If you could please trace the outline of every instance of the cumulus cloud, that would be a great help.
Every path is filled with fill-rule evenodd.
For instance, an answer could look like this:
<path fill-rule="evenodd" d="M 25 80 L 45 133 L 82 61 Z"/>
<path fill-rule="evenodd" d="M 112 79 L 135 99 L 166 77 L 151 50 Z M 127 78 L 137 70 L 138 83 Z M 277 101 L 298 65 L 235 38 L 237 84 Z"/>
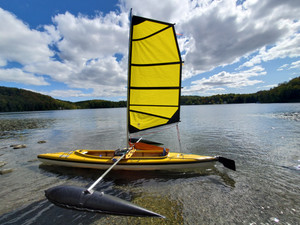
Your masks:
<path fill-rule="evenodd" d="M 124 14 L 117 14 L 113 12 L 104 16 L 98 15 L 94 18 L 90 18 L 80 15 L 76 17 L 67 12 L 64 14 L 59 14 L 52 19 L 56 26 L 56 30 L 61 38 L 61 40 L 57 42 L 57 46 L 60 52 L 59 55 L 62 60 L 75 62 L 81 64 L 92 58 L 111 56 L 117 53 L 126 54 L 128 45 L 128 16 Z"/>
<path fill-rule="evenodd" d="M 269 0 L 265 1 L 247 0 L 239 4 L 232 0 L 214 1 L 194 1 L 184 0 L 166 1 L 154 0 L 150 2 L 146 2 L 137 0 L 122 0 L 123 4 L 129 8 L 133 7 L 136 13 L 142 15 L 158 19 L 175 22 L 177 30 L 184 35 L 178 40 L 184 57 L 185 63 L 183 78 L 187 79 L 220 66 L 225 66 L 239 61 L 239 60 L 257 52 L 257 56 L 249 59 L 243 66 L 251 67 L 264 61 L 274 60 L 275 58 L 296 57 L 300 56 L 299 30 L 300 20 L 299 14 L 300 2 L 291 0 L 285 1 L 277 1 Z"/>
<path fill-rule="evenodd" d="M 300 56 L 300 1 L 289 0 L 283 1 L 266 0 L 262 1 L 252 0 L 239 1 L 225 0 L 216 1 L 206 0 L 153 0 L 149 1 L 131 0 L 119 0 L 119 11 L 113 11 L 105 15 L 101 13 L 93 15 L 74 15 L 69 12 L 55 15 L 52 19 L 53 24 L 43 26 L 38 30 L 31 29 L 13 14 L 0 8 L 0 55 L 1 79 L 4 81 L 23 82 L 27 84 L 46 85 L 51 81 L 62 82 L 69 87 L 68 96 L 75 96 L 84 95 L 84 89 L 93 91 L 88 95 L 102 97 L 125 95 L 127 68 L 128 34 L 129 25 L 128 14 L 130 8 L 134 9 L 134 14 L 155 19 L 176 23 L 176 31 L 184 35 L 178 37 L 179 44 L 185 64 L 183 68 L 183 79 L 187 80 L 192 77 L 198 81 L 192 82 L 192 86 L 184 89 L 183 93 L 196 93 L 221 92 L 229 88 L 240 88 L 260 83 L 263 81 L 252 77 L 264 75 L 266 71 L 262 68 L 261 63 L 280 58 L 291 58 Z M 224 67 L 241 61 L 245 62 L 238 68 L 240 71 L 232 73 L 224 71 L 209 78 L 196 79 L 199 74 L 210 71 L 220 66 Z M 279 69 L 298 68 L 300 63 L 293 65 L 283 66 Z M 15 68 L 9 67 L 10 62 L 15 62 L 22 66 Z M 52 96 L 64 93 L 58 90 L 52 92 Z"/>
<path fill-rule="evenodd" d="M 81 91 L 82 90 L 76 90 L 72 89 L 70 90 L 55 90 L 48 92 L 40 92 L 41 94 L 48 95 L 54 97 L 59 97 L 63 96 L 68 97 L 89 97 L 93 96 L 90 94 L 86 94 Z"/>
<path fill-rule="evenodd" d="M 157 20 L 168 21 L 172 23 L 177 23 L 189 13 L 195 5 L 197 1 L 181 0 L 164 0 L 166 1 L 158 0 L 145 1 L 135 0 L 120 0 L 121 8 L 125 11 L 129 11 L 129 9 L 133 8 L 133 14 L 144 17 L 152 18 Z"/>
<path fill-rule="evenodd" d="M 25 67 L 26 70 L 34 73 L 50 75 L 52 79 L 64 83 L 73 88 L 96 88 L 100 85 L 109 85 L 118 87 L 121 85 L 126 85 L 126 66 L 123 61 L 128 57 L 123 57 L 123 60 L 117 59 L 116 54 L 123 56 L 127 54 L 128 49 L 128 19 L 124 13 L 118 14 L 113 12 L 104 16 L 100 14 L 92 18 L 81 15 L 75 16 L 67 12 L 63 14 L 56 15 L 53 19 L 54 25 L 45 27 L 46 31 L 53 37 L 53 44 L 57 49 L 55 58 L 51 61 L 39 63 L 33 63 Z"/>
<path fill-rule="evenodd" d="M 271 60 L 277 57 L 286 57 L 300 54 L 299 47 L 297 30 L 299 30 L 299 24 L 293 20 L 300 17 L 294 7 L 299 9 L 300 4 L 289 4 L 289 1 L 277 1 L 273 4 L 274 1 L 254 2 L 256 1 L 245 1 L 243 5 L 236 6 L 234 1 L 222 1 L 219 3 L 209 5 L 205 10 L 201 9 L 195 9 L 191 15 L 181 24 L 185 32 L 190 37 L 190 50 L 186 56 L 187 66 L 193 70 L 193 75 L 210 70 L 216 67 L 231 64 L 238 61 L 243 57 L 262 49 L 258 55 L 245 64 L 250 67 L 258 63 L 262 60 L 266 61 Z M 265 46 L 274 46 L 270 49 L 266 49 Z M 192 76 L 187 74 L 186 77 Z"/>
<path fill-rule="evenodd" d="M 222 93 L 227 89 L 224 88 L 240 88 L 246 86 L 251 86 L 262 82 L 261 80 L 253 79 L 253 77 L 261 76 L 266 74 L 265 69 L 260 66 L 256 66 L 251 69 L 237 72 L 230 73 L 225 71 L 223 71 L 208 78 L 204 78 L 192 82 L 190 87 L 183 89 L 183 94 L 187 95 L 190 94 L 205 94 L 214 92 L 215 94 Z"/>
<path fill-rule="evenodd" d="M 13 68 L 11 69 L 0 69 L 0 81 L 11 82 L 21 83 L 25 84 L 41 86 L 42 85 L 49 85 L 49 84 L 43 77 L 39 76 L 35 76 L 34 74 L 25 72 L 22 70 L 17 68 Z"/>
<path fill-rule="evenodd" d="M 296 33 L 291 36 L 286 37 L 282 40 L 278 42 L 274 45 L 270 47 L 265 46 L 261 48 L 258 52 L 258 54 L 242 65 L 241 64 L 240 68 L 245 67 L 251 67 L 251 66 L 276 59 L 290 57 L 290 58 L 299 57 L 300 55 L 300 33 Z M 294 25 L 298 25 L 300 31 L 300 21 Z"/>
<path fill-rule="evenodd" d="M 53 56 L 53 52 L 48 48 L 48 44 L 50 44 L 51 40 L 47 34 L 36 30 L 32 30 L 25 24 L 14 15 L 9 12 L 4 10 L 0 8 L 0 30 L 1 34 L 0 39 L 0 66 L 5 66 L 9 62 L 17 62 L 24 65 L 32 62 L 41 61 L 48 61 L 49 57 Z"/>
<path fill-rule="evenodd" d="M 1 72 L 1 80 L 5 81 L 36 85 L 48 85 L 49 83 L 44 80 L 43 76 L 48 76 L 50 80 L 61 82 L 72 88 L 94 89 L 94 94 L 101 96 L 110 96 L 122 93 L 122 95 L 126 94 L 122 87 L 126 86 L 128 39 L 128 13 L 122 13 L 119 14 L 112 12 L 104 16 L 100 14 L 96 15 L 92 18 L 82 15 L 74 16 L 68 12 L 56 15 L 53 19 L 53 25 L 48 25 L 44 26 L 44 31 L 30 30 L 28 26 L 12 14 L 0 8 L 0 29 L 5 31 L 0 40 L 0 65 L 4 68 Z M 59 93 L 69 96 L 84 96 L 80 92 L 72 90 L 68 91 L 57 90 L 50 93 L 55 97 Z M 20 68 L 5 68 L 9 62 L 16 62 L 21 65 Z"/>

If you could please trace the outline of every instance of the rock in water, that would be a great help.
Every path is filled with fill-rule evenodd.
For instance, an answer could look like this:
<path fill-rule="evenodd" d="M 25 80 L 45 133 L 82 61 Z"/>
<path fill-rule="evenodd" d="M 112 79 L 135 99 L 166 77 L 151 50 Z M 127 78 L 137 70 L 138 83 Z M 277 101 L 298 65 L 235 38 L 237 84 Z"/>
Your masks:
<path fill-rule="evenodd" d="M 13 169 L 9 168 L 8 169 L 4 169 L 0 170 L 0 174 L 3 175 L 9 173 L 13 171 Z"/>
<path fill-rule="evenodd" d="M 17 145 L 13 145 L 9 146 L 14 148 L 12 149 L 19 149 L 28 147 L 24 144 L 15 144 Z"/>

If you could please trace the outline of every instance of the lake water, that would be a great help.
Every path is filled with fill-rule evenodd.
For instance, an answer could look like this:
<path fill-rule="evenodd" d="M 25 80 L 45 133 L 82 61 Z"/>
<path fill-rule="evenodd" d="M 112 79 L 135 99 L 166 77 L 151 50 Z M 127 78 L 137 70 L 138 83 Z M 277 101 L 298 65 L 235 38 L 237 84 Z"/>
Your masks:
<path fill-rule="evenodd" d="M 183 152 L 207 155 L 221 155 L 236 161 L 237 171 L 231 171 L 218 164 L 212 170 L 202 171 L 196 169 L 191 171 L 157 171 L 141 172 L 111 171 L 97 187 L 96 190 L 114 195 L 166 216 L 167 219 L 126 217 L 87 213 L 59 208 L 48 202 L 44 196 L 44 190 L 56 185 L 65 184 L 85 187 L 92 184 L 104 171 L 46 166 L 37 161 L 36 156 L 41 153 L 73 150 L 82 148 L 89 149 L 115 149 L 126 146 L 125 108 L 109 109 L 74 110 L 12 113 L 0 113 L 0 161 L 6 163 L 0 170 L 11 168 L 12 172 L 0 176 L 0 224 L 203 224 L 300 224 L 300 104 L 241 104 L 239 105 L 219 105 L 183 106 L 181 110 L 181 121 L 179 125 Z M 151 129 L 143 138 L 160 142 L 174 151 L 179 151 L 176 128 L 172 127 L 153 134 Z M 15 144 L 25 144 L 27 148 L 15 149 L 9 146 Z M 42 144 L 37 143 L 44 140 L 47 142 Z"/>

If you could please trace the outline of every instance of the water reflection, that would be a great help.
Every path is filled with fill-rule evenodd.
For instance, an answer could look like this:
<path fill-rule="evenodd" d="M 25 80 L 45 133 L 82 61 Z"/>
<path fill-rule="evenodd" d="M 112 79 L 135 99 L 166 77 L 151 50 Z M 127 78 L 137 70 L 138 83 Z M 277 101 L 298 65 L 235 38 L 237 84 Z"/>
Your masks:
<path fill-rule="evenodd" d="M 39 225 L 41 224 L 45 225 L 62 224 L 90 224 L 98 220 L 102 217 L 105 217 L 106 215 L 92 213 L 86 212 L 81 212 L 57 207 L 51 203 L 47 200 L 40 200 L 42 201 L 37 201 L 24 207 L 18 209 L 9 213 L 5 214 L 0 217 L 0 224 L 4 225 L 13 224 L 35 224 Z"/>
<path fill-rule="evenodd" d="M 185 179 L 201 177 L 208 177 L 211 181 L 231 188 L 235 188 L 235 182 L 226 172 L 222 172 L 215 167 L 213 165 L 210 169 L 192 169 L 173 171 L 139 171 L 113 170 L 108 174 L 104 177 L 102 184 L 106 182 L 111 183 L 118 186 L 137 185 L 147 181 L 152 180 L 158 183 L 167 182 L 172 182 L 172 180 L 181 179 Z M 45 172 L 50 173 L 62 178 L 63 179 L 75 179 L 85 180 L 90 183 L 87 186 L 87 187 L 91 184 L 100 176 L 105 172 L 105 170 L 87 169 L 64 167 L 54 166 L 41 164 L 39 168 Z M 214 177 L 218 177 L 222 180 L 217 179 Z M 51 176 L 49 173 L 47 176 Z"/>
<path fill-rule="evenodd" d="M 299 144 L 300 126 L 298 115 L 300 111 L 300 104 L 244 104 L 240 105 L 182 106 L 180 129 L 183 152 L 207 155 L 220 155 L 236 160 L 238 172 L 230 171 L 217 164 L 216 168 L 208 171 L 136 171 L 111 171 L 97 189 L 128 200 L 136 204 L 166 216 L 165 220 L 142 218 L 107 216 L 65 210 L 48 203 L 45 199 L 43 190 L 58 185 L 71 185 L 86 187 L 92 184 L 103 172 L 98 170 L 45 166 L 34 160 L 38 154 L 49 152 L 68 151 L 80 148 L 91 149 L 113 149 L 124 147 L 125 137 L 126 109 L 120 109 L 59 111 L 0 114 L 1 133 L 8 136 L 0 136 L 0 161 L 7 163 L 1 169 L 13 168 L 13 172 L 0 176 L 0 196 L 1 200 L 0 211 L 0 224 L 148 224 L 272 224 L 279 220 L 278 224 L 299 224 L 300 202 Z M 146 135 L 145 138 L 163 143 L 174 151 L 179 151 L 177 139 L 176 129 L 169 129 L 157 134 Z M 27 148 L 15 150 L 9 147 L 12 144 L 26 144 Z M 46 144 L 36 144 L 41 140 L 46 140 Z M 11 124 L 3 127 L 1 121 Z"/>

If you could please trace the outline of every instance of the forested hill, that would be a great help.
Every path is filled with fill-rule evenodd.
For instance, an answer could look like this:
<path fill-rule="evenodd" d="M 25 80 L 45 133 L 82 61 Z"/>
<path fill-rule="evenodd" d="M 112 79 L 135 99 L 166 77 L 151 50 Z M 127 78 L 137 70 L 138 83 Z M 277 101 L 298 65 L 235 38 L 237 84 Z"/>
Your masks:
<path fill-rule="evenodd" d="M 117 102 L 101 100 L 93 100 L 77 102 L 74 103 L 55 99 L 49 96 L 21 89 L 4 87 L 0 86 L 0 112 L 32 111 L 48 110 L 69 109 L 103 108 L 126 107 L 126 101 L 121 101 Z M 274 88 L 268 91 L 262 91 L 252 94 L 230 94 L 216 95 L 208 97 L 192 96 L 181 96 L 181 104 L 184 105 L 216 104 L 250 103 L 277 103 L 300 102 L 300 76 L 288 82 L 281 84 Z"/>
<path fill-rule="evenodd" d="M 22 89 L 15 88 L 11 88 L 0 86 L 0 112 L 6 112 L 29 111 L 51 110 L 68 109 L 76 109 L 99 108 L 126 107 L 126 101 L 115 102 L 111 101 L 99 100 L 95 100 L 76 102 L 76 103 L 55 99 L 49 96 Z"/>
<path fill-rule="evenodd" d="M 293 79 L 288 82 L 283 83 L 267 91 L 260 91 L 256 93 L 252 94 L 230 94 L 216 95 L 208 97 L 192 96 L 181 96 L 181 105 L 189 105 L 212 104 L 226 104 L 249 103 L 281 103 L 296 102 L 300 102 L 300 77 L 298 77 Z"/>
<path fill-rule="evenodd" d="M 68 109 L 74 109 L 77 107 L 73 103 L 59 100 L 57 100 L 49 96 L 22 89 L 4 87 L 0 86 L 0 111 L 3 112 L 26 111 L 36 111 L 45 110 Z"/>

